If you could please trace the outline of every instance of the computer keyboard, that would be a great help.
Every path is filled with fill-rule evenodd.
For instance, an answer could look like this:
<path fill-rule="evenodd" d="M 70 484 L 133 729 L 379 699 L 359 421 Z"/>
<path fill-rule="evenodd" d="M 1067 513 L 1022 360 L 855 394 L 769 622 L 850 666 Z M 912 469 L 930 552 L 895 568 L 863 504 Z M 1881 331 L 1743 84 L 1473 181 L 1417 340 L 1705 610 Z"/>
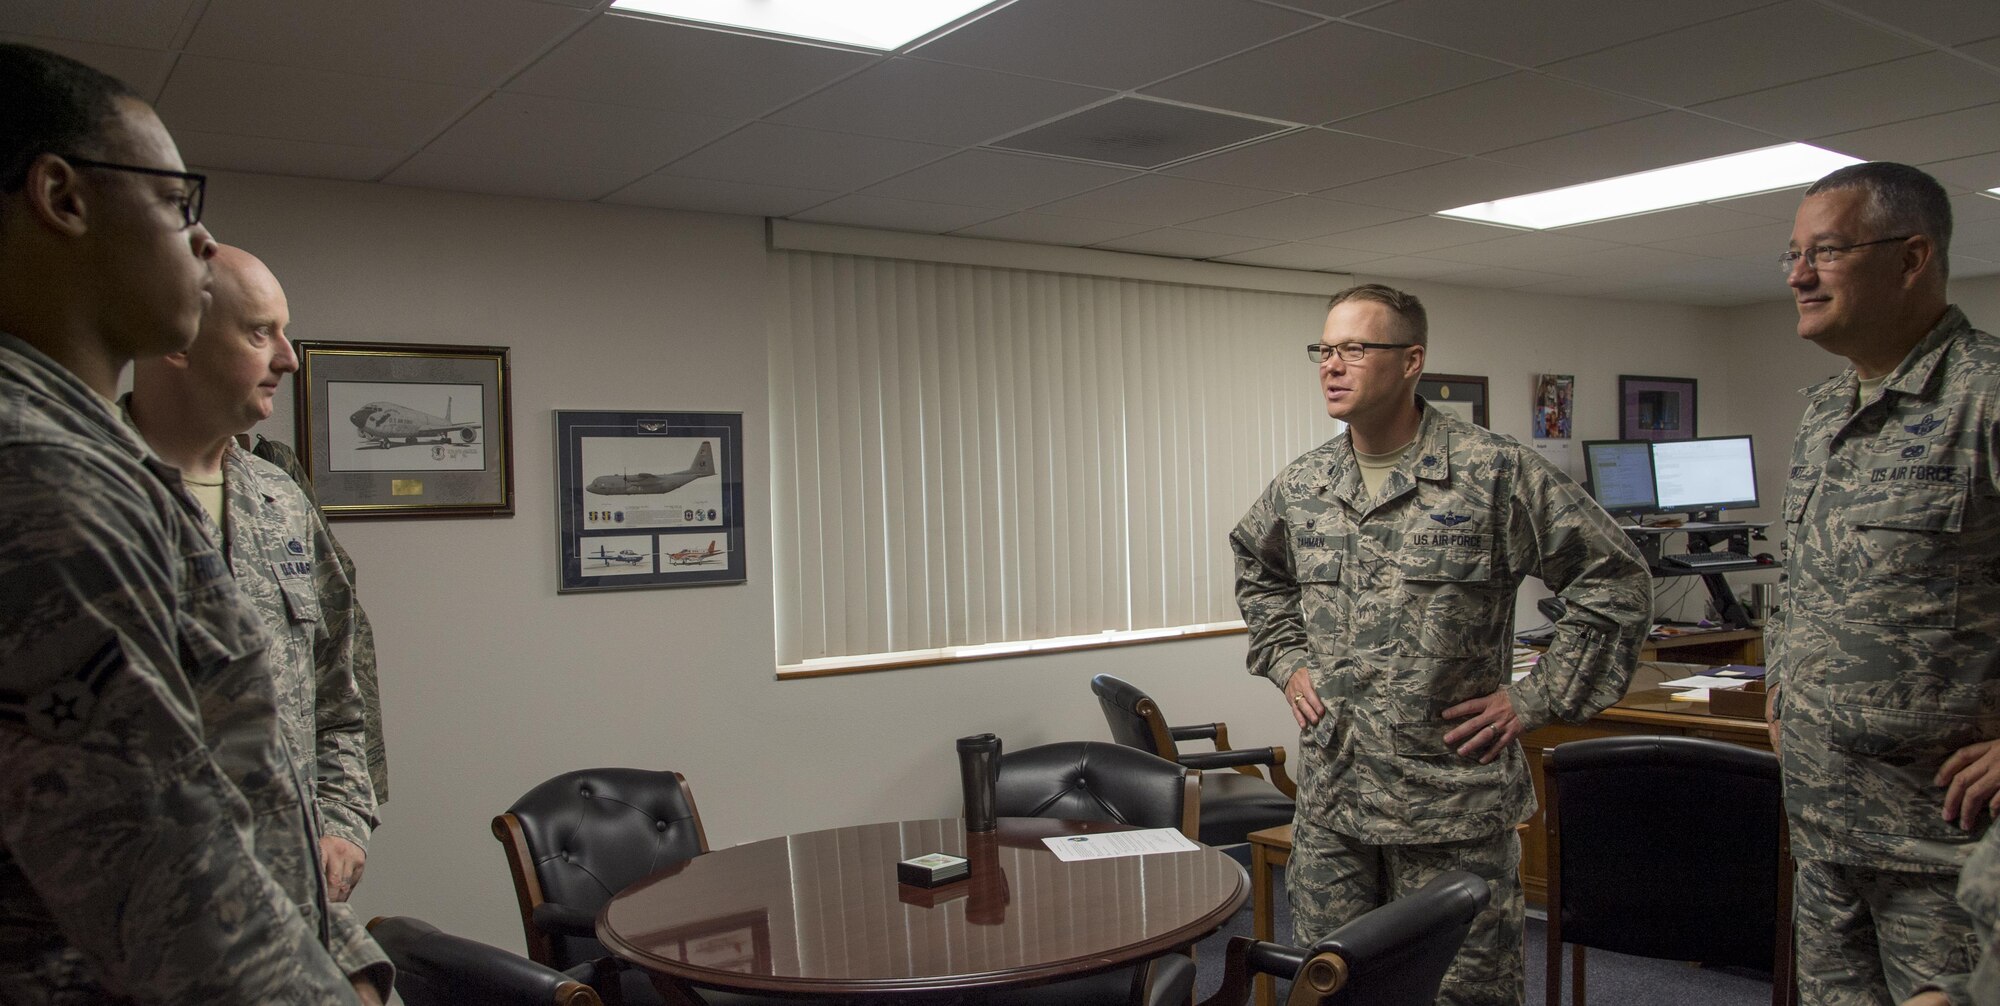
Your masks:
<path fill-rule="evenodd" d="M 1744 553 L 1729 551 L 1716 551 L 1665 556 L 1661 561 L 1689 568 L 1698 569 L 1747 563 L 1753 561 L 1750 556 Z"/>

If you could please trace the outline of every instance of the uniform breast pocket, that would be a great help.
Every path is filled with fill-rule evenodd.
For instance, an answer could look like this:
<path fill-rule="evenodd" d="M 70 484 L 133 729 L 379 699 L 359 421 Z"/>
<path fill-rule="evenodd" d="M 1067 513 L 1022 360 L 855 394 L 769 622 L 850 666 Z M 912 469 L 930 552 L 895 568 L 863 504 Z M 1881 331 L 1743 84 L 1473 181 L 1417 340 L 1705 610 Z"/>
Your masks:
<path fill-rule="evenodd" d="M 1865 624 L 1926 628 L 1952 628 L 1956 623 L 1959 578 L 1957 554 L 1968 489 L 1962 486 L 1928 485 L 1905 488 L 1850 510 L 1855 570 L 1844 606 L 1848 620 Z"/>
<path fill-rule="evenodd" d="M 1404 597 L 1403 616 L 1407 621 L 1401 639 L 1402 653 L 1436 657 L 1468 657 L 1490 652 L 1493 645 L 1491 596 L 1495 584 L 1491 552 L 1477 547 L 1451 547 L 1404 552 L 1399 561 Z"/>
<path fill-rule="evenodd" d="M 1813 494 L 1816 473 L 1806 473 L 1802 475 L 1796 475 L 1786 488 L 1783 503 L 1783 520 L 1789 526 L 1795 526 L 1803 523 L 1807 507 Z"/>
<path fill-rule="evenodd" d="M 280 586 L 285 602 L 288 619 L 295 624 L 311 623 L 315 625 L 321 621 L 322 613 L 318 596 L 308 583 L 296 580 L 282 580 Z"/>

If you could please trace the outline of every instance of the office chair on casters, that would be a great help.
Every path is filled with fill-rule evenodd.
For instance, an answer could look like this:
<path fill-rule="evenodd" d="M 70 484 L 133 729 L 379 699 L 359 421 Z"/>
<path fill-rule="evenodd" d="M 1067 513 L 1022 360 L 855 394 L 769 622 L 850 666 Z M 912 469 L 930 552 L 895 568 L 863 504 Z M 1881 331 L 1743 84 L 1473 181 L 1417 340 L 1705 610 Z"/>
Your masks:
<path fill-rule="evenodd" d="M 378 917 L 368 922 L 368 929 L 395 967 L 395 988 L 406 1006 L 456 1006 L 463 1003 L 479 1003 L 488 1006 L 602 1006 L 602 1001 L 590 985 L 595 975 L 591 965 L 582 965 L 577 975 L 565 973 L 489 945 L 447 934 L 420 920 L 406 917 Z"/>
<path fill-rule="evenodd" d="M 1044 745 L 1003 754 L 999 761 L 994 805 L 998 816 L 1117 822 L 1144 828 L 1174 828 L 1195 839 L 1200 812 L 1199 772 L 1130 748 L 1101 742 L 1073 741 Z M 1060 983 L 988 996 L 988 1006 L 1079 1006 L 1124 1002 L 1154 1006 L 1185 1006 L 1192 998 L 1195 968 L 1189 956 L 1170 952 L 1136 968 L 1125 968 Z"/>
<path fill-rule="evenodd" d="M 1791 868 L 1777 757 L 1773 753 L 1708 739 L 1671 736 L 1624 736 L 1564 743 L 1548 751 L 1544 762 L 1547 851 L 1547 1006 L 1561 1006 L 1563 943 L 1572 943 L 1573 1004 L 1585 1006 L 1585 947 L 1655 958 L 1771 969 L 1774 1006 L 1792 1002 Z"/>
<path fill-rule="evenodd" d="M 1116 742 L 1203 771 L 1200 841 L 1211 846 L 1231 845 L 1246 842 L 1251 832 L 1292 822 L 1296 787 L 1284 770 L 1285 750 L 1281 747 L 1230 749 L 1225 722 L 1171 728 L 1156 703 L 1145 692 L 1118 678 L 1100 673 L 1090 681 Z M 1209 740 L 1217 747 L 1214 752 L 1180 752 L 1178 741 Z M 1265 766 L 1271 774 L 1268 782 L 1256 766 Z"/>
<path fill-rule="evenodd" d="M 1200 1006 L 1242 1006 L 1249 998 L 1253 979 L 1260 973 L 1293 982 L 1286 1006 L 1434 1006 L 1449 965 L 1457 955 L 1475 918 L 1488 902 L 1490 893 L 1487 882 L 1467 871 L 1448 871 L 1413 894 L 1373 910 L 1343 926 L 1311 948 L 1298 948 L 1236 936 L 1229 941 L 1222 987 Z"/>

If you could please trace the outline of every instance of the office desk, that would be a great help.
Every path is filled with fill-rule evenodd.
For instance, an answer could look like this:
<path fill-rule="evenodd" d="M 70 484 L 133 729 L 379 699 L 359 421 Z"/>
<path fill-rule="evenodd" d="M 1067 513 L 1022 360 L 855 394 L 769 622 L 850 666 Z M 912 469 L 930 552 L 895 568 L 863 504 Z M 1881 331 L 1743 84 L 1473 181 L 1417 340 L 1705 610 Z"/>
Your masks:
<path fill-rule="evenodd" d="M 1762 629 L 1710 631 L 1647 640 L 1640 646 L 1639 659 L 1643 662 L 1666 661 L 1704 665 L 1742 664 L 1761 665 L 1764 659 L 1764 641 Z M 1547 647 L 1544 643 L 1530 647 L 1545 652 Z"/>
<path fill-rule="evenodd" d="M 682 984 L 740 992 L 919 1000 L 970 990 L 1031 986 L 1133 964 L 1192 944 L 1217 930 L 1244 903 L 1250 886 L 1242 867 L 1216 850 L 1062 864 L 1040 841 L 1041 837 L 1125 829 L 1123 825 L 1006 818 L 995 835 L 966 837 L 959 819 L 874 824 L 808 833 L 713 851 L 663 871 L 617 894 L 599 915 L 596 935 L 616 955 L 649 971 L 668 1002 L 683 1001 Z M 940 850 L 973 860 L 973 878 L 928 890 L 897 884 L 896 862 Z"/>
<path fill-rule="evenodd" d="M 1702 665 L 1641 662 L 1622 700 L 1582 725 L 1552 723 L 1521 738 L 1539 806 L 1545 799 L 1543 760 L 1546 749 L 1571 741 L 1617 735 L 1681 735 L 1718 739 L 1765 750 L 1771 750 L 1764 720 L 1712 715 L 1706 702 L 1683 702 L 1672 699 L 1674 692 L 1658 689 L 1659 682 L 1700 673 Z M 1534 905 L 1546 903 L 1546 835 L 1542 813 L 1539 808 L 1522 835 L 1522 878 L 1526 899 Z"/>

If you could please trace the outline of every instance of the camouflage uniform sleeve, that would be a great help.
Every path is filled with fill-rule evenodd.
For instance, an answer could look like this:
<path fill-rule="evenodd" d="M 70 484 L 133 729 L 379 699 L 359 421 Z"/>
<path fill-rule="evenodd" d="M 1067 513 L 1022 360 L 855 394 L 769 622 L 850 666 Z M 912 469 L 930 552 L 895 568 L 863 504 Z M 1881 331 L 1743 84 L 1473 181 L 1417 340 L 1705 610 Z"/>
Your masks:
<path fill-rule="evenodd" d="M 326 634 L 315 642 L 316 695 L 317 795 L 327 835 L 346 839 L 365 849 L 377 820 L 366 755 L 367 747 L 363 702 L 354 673 L 355 624 L 349 618 L 327 618 Z M 306 515 L 313 532 L 315 552 L 314 580 L 322 612 L 343 612 L 353 608 L 353 588 L 335 554 L 323 519 L 317 511 L 309 508 Z"/>
<path fill-rule="evenodd" d="M 1557 718 L 1572 723 L 1585 721 L 1623 697 L 1652 617 L 1652 585 L 1648 567 L 1618 525 L 1572 481 L 1531 451 L 1518 450 L 1520 473 L 1510 506 L 1511 540 L 1524 554 L 1509 558 L 1513 565 L 1539 576 L 1565 603 L 1565 613 L 1557 622 L 1549 649 L 1530 675 L 1508 686 L 1510 700 L 1526 731 L 1536 729 Z"/>
<path fill-rule="evenodd" d="M 1290 545 L 1283 517 L 1284 504 L 1280 485 L 1282 477 L 1274 480 L 1230 534 L 1230 544 L 1235 557 L 1237 602 L 1249 631 L 1248 668 L 1282 688 L 1299 668 L 1310 666 L 1300 602 L 1301 590 L 1294 576 Z"/>
<path fill-rule="evenodd" d="M 179 664 L 183 629 L 171 569 L 173 542 L 133 481 L 75 452 L 43 448 L 0 451 L 0 499 L 15 504 L 0 512 L 0 692 L 0 817 L 2 914 L 16 920 L 47 914 L 57 931 L 119 993 L 147 1003 L 353 1003 L 352 989 L 300 913 L 254 856 L 251 807 L 214 761 L 204 739 L 196 698 Z"/>

